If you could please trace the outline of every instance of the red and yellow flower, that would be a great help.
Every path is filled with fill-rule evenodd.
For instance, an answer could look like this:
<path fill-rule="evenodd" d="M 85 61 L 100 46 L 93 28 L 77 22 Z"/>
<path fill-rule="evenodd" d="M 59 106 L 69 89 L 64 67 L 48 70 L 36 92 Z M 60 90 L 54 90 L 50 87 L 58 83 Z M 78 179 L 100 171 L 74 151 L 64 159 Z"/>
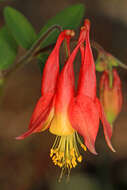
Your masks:
<path fill-rule="evenodd" d="M 92 153 L 96 154 L 95 147 L 95 142 L 99 126 L 100 118 L 103 124 L 105 137 L 108 144 L 110 148 L 114 151 L 112 146 L 110 140 L 112 134 L 112 130 L 109 124 L 106 119 L 101 105 L 96 95 L 96 82 L 95 67 L 92 53 L 89 40 L 89 36 L 90 24 L 88 20 L 85 20 L 84 25 L 81 29 L 80 36 L 77 44 L 75 48 L 69 57 L 63 68 L 59 74 L 59 52 L 60 46 L 63 40 L 66 39 L 68 46 L 68 52 L 69 48 L 70 39 L 75 33 L 71 30 L 66 30 L 61 33 L 57 41 L 56 45 L 54 49 L 50 55 L 47 61 L 43 72 L 42 83 L 42 96 L 39 100 L 36 106 L 31 119 L 28 132 L 27 132 L 16 139 L 22 139 L 31 134 L 37 132 L 42 132 L 48 128 L 51 133 L 57 136 L 54 144 L 51 149 L 50 154 L 55 165 L 57 165 L 63 169 L 67 168 L 69 172 L 71 168 L 76 166 L 78 162 L 82 162 L 82 156 L 80 155 L 77 143 L 77 141 L 86 152 L 86 146 Z M 78 88 L 76 92 L 75 88 L 75 81 L 73 67 L 73 63 L 78 51 L 80 49 L 82 60 L 81 67 L 79 77 Z M 78 135 L 78 132 L 84 139 L 84 145 Z M 84 40 L 86 45 L 84 48 Z"/>

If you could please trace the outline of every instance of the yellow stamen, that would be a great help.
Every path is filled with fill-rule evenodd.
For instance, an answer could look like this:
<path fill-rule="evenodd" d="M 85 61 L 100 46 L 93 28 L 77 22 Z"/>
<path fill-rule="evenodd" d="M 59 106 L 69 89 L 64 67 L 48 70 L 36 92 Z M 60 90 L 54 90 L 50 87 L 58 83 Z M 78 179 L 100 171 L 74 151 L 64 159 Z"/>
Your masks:
<path fill-rule="evenodd" d="M 78 163 L 78 162 L 82 162 L 82 157 L 79 152 L 78 148 L 77 143 L 78 142 L 82 148 L 86 151 L 86 146 L 83 144 L 78 135 L 75 131 L 72 135 L 62 136 L 57 136 L 53 145 L 53 146 L 50 151 L 50 156 L 52 159 L 53 163 L 61 168 L 62 168 L 61 177 L 63 174 L 63 170 L 64 172 L 66 168 L 68 172 L 68 177 L 71 169 L 76 167 Z"/>
<path fill-rule="evenodd" d="M 82 162 L 82 156 L 80 155 L 77 160 L 79 161 L 77 162 Z"/>
<path fill-rule="evenodd" d="M 81 146 L 84 150 L 85 152 L 87 150 L 86 146 L 83 144 L 81 144 Z"/>

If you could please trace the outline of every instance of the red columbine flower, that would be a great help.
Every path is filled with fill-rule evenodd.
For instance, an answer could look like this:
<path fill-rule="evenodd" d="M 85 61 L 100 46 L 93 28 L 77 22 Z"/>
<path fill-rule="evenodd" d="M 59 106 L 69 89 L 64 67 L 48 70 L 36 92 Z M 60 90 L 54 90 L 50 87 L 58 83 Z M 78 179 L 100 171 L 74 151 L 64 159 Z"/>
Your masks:
<path fill-rule="evenodd" d="M 60 46 L 64 38 L 66 39 L 68 44 L 69 49 L 69 44 L 70 36 L 74 35 L 73 31 L 68 30 L 61 33 L 58 39 L 55 47 L 48 59 L 43 72 L 42 83 L 42 96 L 39 100 L 36 106 L 34 111 L 30 122 L 29 129 L 26 133 L 16 138 L 18 139 L 22 139 L 31 134 L 36 132 L 40 132 L 45 130 L 45 129 L 49 128 L 49 131 L 57 136 L 53 146 L 51 149 L 50 155 L 55 165 L 63 168 L 67 168 L 69 173 L 71 168 L 77 166 L 77 161 L 80 162 L 82 161 L 82 157 L 79 152 L 76 142 L 76 138 L 84 150 L 86 150 L 86 148 L 80 140 L 76 132 L 73 128 L 70 122 L 68 112 L 69 105 L 71 100 L 74 96 L 74 82 L 73 62 L 78 51 L 81 45 L 84 41 L 86 35 L 85 28 L 83 28 L 80 35 L 79 41 L 76 47 L 65 64 L 60 74 L 59 73 L 59 59 L 58 55 Z"/>
<path fill-rule="evenodd" d="M 86 44 L 85 51 L 83 46 L 80 47 L 82 58 L 82 63 L 80 71 L 79 81 L 77 94 L 75 98 L 74 97 L 70 105 L 69 112 L 70 120 L 73 127 L 84 138 L 84 143 L 87 147 L 92 153 L 96 154 L 95 147 L 95 142 L 98 131 L 99 125 L 99 120 L 101 119 L 103 126 L 105 136 L 108 146 L 112 149 L 110 150 L 115 151 L 112 146 L 110 140 L 110 139 L 112 135 L 112 130 L 110 125 L 107 121 L 104 114 L 103 109 L 100 103 L 100 102 L 96 96 L 96 83 L 95 66 L 89 40 L 89 36 L 90 24 L 88 20 L 87 21 L 86 19 L 84 24 L 87 29 L 86 38 Z"/>
<path fill-rule="evenodd" d="M 108 71 L 103 72 L 102 77 L 101 75 L 100 86 L 100 100 L 104 109 L 105 115 L 106 113 L 106 117 L 108 121 L 108 122 L 112 124 L 115 120 L 120 112 L 122 107 L 122 97 L 121 82 L 118 74 L 115 68 L 112 72 L 113 76 L 113 82 L 112 87 L 110 87 L 109 82 L 109 75 Z"/>
<path fill-rule="evenodd" d="M 69 173 L 71 168 L 76 166 L 77 165 L 77 161 L 80 162 L 82 161 L 82 157 L 79 152 L 76 141 L 77 140 L 83 149 L 86 150 L 86 148 L 81 141 L 73 127 L 70 122 L 69 117 L 68 111 L 70 104 L 71 101 L 74 96 L 75 93 L 74 88 L 75 84 L 73 66 L 73 62 L 78 51 L 81 45 L 84 41 L 86 35 L 85 28 L 83 28 L 80 34 L 79 42 L 78 43 L 76 47 L 73 51 L 68 60 L 64 66 L 62 70 L 58 80 L 56 94 L 54 106 L 55 110 L 54 117 L 51 123 L 50 129 L 49 129 L 51 133 L 57 135 L 55 142 L 51 150 L 50 156 L 51 156 L 54 163 L 54 164 L 59 166 L 63 168 L 67 168 Z"/>
<path fill-rule="evenodd" d="M 99 124 L 99 119 L 103 121 L 105 135 L 108 145 L 113 149 L 110 142 L 111 132 L 111 128 L 104 116 L 103 111 L 101 105 L 99 101 L 96 97 L 96 84 L 95 67 L 91 50 L 89 40 L 89 28 L 90 28 L 88 20 L 85 21 L 85 26 L 81 28 L 80 36 L 77 45 L 69 57 L 62 70 L 59 75 L 59 66 L 58 55 L 60 46 L 64 38 L 67 39 L 68 46 L 69 48 L 69 44 L 70 36 L 74 36 L 74 32 L 68 30 L 63 32 L 58 38 L 56 46 L 48 59 L 44 69 L 42 81 L 42 96 L 38 102 L 33 114 L 31 120 L 28 132 L 17 138 L 18 139 L 22 139 L 27 136 L 33 133 L 42 131 L 49 128 L 49 131 L 57 136 L 53 146 L 51 149 L 50 155 L 55 165 L 57 165 L 63 169 L 67 168 L 69 173 L 71 168 L 76 166 L 78 162 L 82 162 L 82 157 L 79 152 L 77 144 L 77 141 L 85 151 L 86 149 L 86 145 L 91 152 L 96 153 L 94 146 L 95 141 L 98 130 Z M 74 87 L 75 79 L 74 81 L 73 62 L 77 53 L 79 49 L 81 49 L 82 61 L 79 80 L 78 89 L 76 93 Z M 78 131 L 84 138 L 85 146 L 81 141 L 77 133 Z M 86 44 L 85 51 L 83 46 L 84 40 L 86 40 Z"/>

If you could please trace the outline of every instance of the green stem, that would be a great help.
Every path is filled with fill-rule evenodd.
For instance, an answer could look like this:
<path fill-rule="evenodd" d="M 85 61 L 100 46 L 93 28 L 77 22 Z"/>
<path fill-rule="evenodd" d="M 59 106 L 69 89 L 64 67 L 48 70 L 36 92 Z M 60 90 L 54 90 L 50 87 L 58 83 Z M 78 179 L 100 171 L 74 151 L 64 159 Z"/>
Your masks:
<path fill-rule="evenodd" d="M 113 84 L 113 77 L 112 70 L 112 66 L 109 65 L 109 87 L 112 88 Z"/>
<path fill-rule="evenodd" d="M 67 60 L 69 56 L 69 54 L 67 44 L 67 42 L 68 41 L 64 40 L 64 45 L 66 57 Z"/>
<path fill-rule="evenodd" d="M 121 68 L 126 69 L 127 69 L 127 65 L 122 63 L 120 60 L 113 56 L 113 58 L 115 58 L 117 63 Z"/>
<path fill-rule="evenodd" d="M 53 48 L 55 44 L 56 43 L 49 45 L 43 48 L 41 48 L 34 53 L 33 57 L 36 57 L 42 53 L 45 52 L 49 51 L 50 49 L 54 49 Z"/>
<path fill-rule="evenodd" d="M 114 60 L 118 65 L 119 66 L 124 69 L 127 69 L 127 65 L 123 63 L 118 59 L 114 56 L 105 51 L 101 45 L 94 41 L 91 42 L 92 47 L 98 51 L 98 52 L 103 54 L 105 60 L 106 59 L 107 59 L 108 56 L 112 57 L 113 60 L 114 58 Z"/>

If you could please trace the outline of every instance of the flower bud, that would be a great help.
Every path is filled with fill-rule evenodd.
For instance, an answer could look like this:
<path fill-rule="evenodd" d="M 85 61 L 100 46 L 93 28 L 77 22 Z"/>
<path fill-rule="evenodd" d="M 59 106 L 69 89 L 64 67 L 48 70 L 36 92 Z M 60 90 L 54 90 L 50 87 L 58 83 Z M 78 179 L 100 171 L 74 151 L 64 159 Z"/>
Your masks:
<path fill-rule="evenodd" d="M 122 97 L 121 82 L 118 74 L 116 70 L 114 68 L 112 72 L 113 76 L 113 83 L 111 88 L 110 86 L 109 77 L 109 73 L 107 71 L 103 72 L 102 77 L 101 75 L 100 86 L 100 100 L 104 109 L 104 111 L 106 115 L 106 117 L 109 123 L 112 124 L 115 120 L 120 112 L 122 107 Z"/>
<path fill-rule="evenodd" d="M 100 52 L 96 61 L 96 69 L 98 72 L 102 72 L 106 70 L 108 65 L 108 63 L 106 59 L 105 59 L 103 54 L 101 53 Z"/>

